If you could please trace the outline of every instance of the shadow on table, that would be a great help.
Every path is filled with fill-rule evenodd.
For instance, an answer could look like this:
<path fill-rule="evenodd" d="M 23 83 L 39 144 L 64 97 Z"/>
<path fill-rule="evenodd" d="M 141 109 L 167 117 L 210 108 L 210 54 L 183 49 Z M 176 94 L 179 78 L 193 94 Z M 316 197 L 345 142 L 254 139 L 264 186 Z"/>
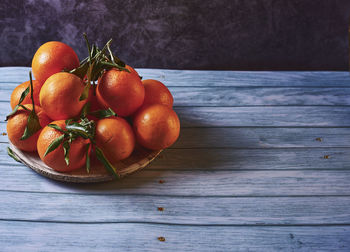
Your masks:
<path fill-rule="evenodd" d="M 209 128 L 203 127 L 199 120 L 193 121 L 192 125 L 196 125 L 196 127 L 190 127 L 182 128 L 178 141 L 170 148 L 165 150 L 148 166 L 126 177 L 116 181 L 92 184 L 70 184 L 55 182 L 59 186 L 75 190 L 98 193 L 119 193 L 124 194 L 141 193 L 150 193 L 164 188 L 168 179 L 172 180 L 172 186 L 176 186 L 174 179 L 190 174 L 199 173 L 204 171 L 209 172 L 216 170 L 224 170 L 240 168 L 237 164 L 242 161 L 242 157 L 235 151 L 227 147 L 232 145 L 232 139 L 236 139 L 241 136 L 233 136 L 234 131 L 220 128 Z M 188 126 L 190 118 L 186 118 L 186 123 Z"/>

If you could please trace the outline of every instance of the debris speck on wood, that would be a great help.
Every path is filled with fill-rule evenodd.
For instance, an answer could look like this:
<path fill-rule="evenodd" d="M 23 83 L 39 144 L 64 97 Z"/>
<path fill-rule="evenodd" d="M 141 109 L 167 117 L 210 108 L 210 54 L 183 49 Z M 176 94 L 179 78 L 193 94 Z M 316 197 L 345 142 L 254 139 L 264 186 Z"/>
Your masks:
<path fill-rule="evenodd" d="M 163 237 L 158 237 L 158 240 L 162 242 L 165 242 L 165 238 Z"/>

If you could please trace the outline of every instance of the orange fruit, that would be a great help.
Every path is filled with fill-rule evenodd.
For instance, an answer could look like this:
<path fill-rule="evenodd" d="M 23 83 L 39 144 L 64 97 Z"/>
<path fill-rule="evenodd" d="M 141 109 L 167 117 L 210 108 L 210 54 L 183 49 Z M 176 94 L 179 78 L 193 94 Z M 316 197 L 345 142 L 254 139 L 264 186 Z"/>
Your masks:
<path fill-rule="evenodd" d="M 147 106 L 137 112 L 134 118 L 133 123 L 134 130 L 137 142 L 148 149 L 157 150 L 163 149 L 168 147 L 172 145 L 177 139 L 179 135 L 180 131 L 180 122 L 176 113 L 170 108 L 164 105 L 158 104 Z"/>
<path fill-rule="evenodd" d="M 17 86 L 13 91 L 11 95 L 10 102 L 11 108 L 14 109 L 14 108 L 19 102 L 20 98 L 22 94 L 29 85 L 30 87 L 30 81 L 27 81 Z M 41 85 L 39 81 L 33 80 L 33 89 L 34 91 L 33 96 L 34 100 L 34 104 L 40 106 L 39 95 L 41 88 L 42 85 Z M 32 103 L 31 98 L 31 90 L 22 102 L 22 104 L 30 104 Z"/>
<path fill-rule="evenodd" d="M 159 81 L 151 79 L 147 79 L 142 81 L 143 85 L 145 89 L 145 96 L 143 106 L 146 106 L 156 104 L 162 104 L 169 107 L 170 108 L 172 108 L 173 104 L 173 97 L 169 90 L 164 84 Z"/>
<path fill-rule="evenodd" d="M 33 107 L 32 104 L 26 104 L 25 107 L 30 110 L 30 112 L 20 107 L 14 115 L 10 117 L 7 123 L 7 131 L 8 137 L 12 144 L 18 148 L 25 151 L 36 151 L 37 141 L 41 130 L 37 132 L 28 138 L 24 140 L 20 140 L 26 128 L 29 114 Z M 45 127 L 51 121 L 47 115 L 43 112 L 41 108 L 35 105 L 35 110 L 39 119 L 39 122 L 42 127 Z"/>
<path fill-rule="evenodd" d="M 84 167 L 86 164 L 86 155 L 87 145 L 91 142 L 87 139 L 83 139 L 82 137 L 78 137 L 70 143 L 69 156 L 69 165 L 67 166 L 64 156 L 64 151 L 62 143 L 56 149 L 49 153 L 45 157 L 44 155 L 48 147 L 52 142 L 63 134 L 59 131 L 47 126 L 41 130 L 37 143 L 37 148 L 39 156 L 44 163 L 53 169 L 60 172 L 66 172 L 78 169 Z M 65 120 L 60 120 L 58 121 L 54 121 L 50 124 L 55 124 L 65 130 Z"/>
<path fill-rule="evenodd" d="M 120 116 L 126 117 L 132 114 L 141 107 L 143 103 L 145 92 L 144 88 L 140 79 L 138 75 L 132 72 L 132 73 L 115 69 L 110 69 L 104 73 L 98 81 L 97 92 L 97 97 L 100 103 L 106 106 L 111 108 Z"/>
<path fill-rule="evenodd" d="M 130 156 L 134 149 L 135 145 L 135 137 L 132 129 L 128 122 L 124 119 L 120 117 L 110 117 L 103 119 L 99 120 L 96 125 L 96 129 L 95 138 L 97 147 L 101 148 L 104 153 L 106 157 L 112 164 L 124 159 Z"/>
<path fill-rule="evenodd" d="M 32 71 L 35 79 L 42 83 L 44 83 L 50 76 L 63 70 L 71 70 L 78 67 L 80 65 L 78 57 L 72 48 L 66 44 L 56 41 L 50 41 L 40 46 L 34 55 L 32 62 Z"/>
<path fill-rule="evenodd" d="M 53 75 L 48 78 L 45 82 L 41 89 L 39 98 L 42 108 L 48 116 L 54 120 L 62 120 L 77 117 L 80 113 L 87 100 L 79 101 L 79 99 L 82 93 L 84 88 L 84 84 L 82 80 L 75 75 L 68 73 L 64 72 L 60 72 Z"/>

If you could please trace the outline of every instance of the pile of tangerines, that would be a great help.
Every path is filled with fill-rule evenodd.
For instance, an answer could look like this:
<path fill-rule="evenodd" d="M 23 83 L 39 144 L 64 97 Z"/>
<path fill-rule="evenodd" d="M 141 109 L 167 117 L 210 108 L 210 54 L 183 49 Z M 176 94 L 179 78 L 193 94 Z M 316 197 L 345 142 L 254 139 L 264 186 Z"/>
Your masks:
<path fill-rule="evenodd" d="M 89 56 L 80 62 L 74 50 L 64 43 L 55 41 L 48 42 L 40 46 L 32 60 L 32 72 L 36 80 L 32 80 L 31 71 L 29 75 L 29 80 L 16 87 L 11 96 L 11 106 L 13 110 L 7 117 L 7 131 L 9 139 L 13 145 L 24 151 L 32 152 L 37 151 L 42 161 L 54 170 L 61 172 L 66 172 L 86 167 L 88 173 L 90 170 L 90 159 L 94 158 L 102 163 L 108 171 L 118 176 L 118 168 L 115 164 L 119 161 L 128 158 L 134 151 L 136 144 L 151 150 L 160 150 L 170 146 L 178 139 L 180 128 L 180 122 L 172 108 L 173 104 L 173 97 L 165 85 L 158 81 L 149 79 L 143 80 L 131 66 L 127 65 L 111 52 L 110 45 L 111 39 L 102 49 L 90 44 L 85 34 Z"/>

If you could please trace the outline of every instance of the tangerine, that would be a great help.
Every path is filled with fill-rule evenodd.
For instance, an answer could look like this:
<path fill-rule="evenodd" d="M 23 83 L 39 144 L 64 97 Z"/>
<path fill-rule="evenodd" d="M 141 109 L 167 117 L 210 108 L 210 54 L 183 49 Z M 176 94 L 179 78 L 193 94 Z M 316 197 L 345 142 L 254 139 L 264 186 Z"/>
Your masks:
<path fill-rule="evenodd" d="M 130 156 L 134 149 L 135 145 L 135 137 L 132 129 L 128 122 L 124 119 L 120 117 L 110 117 L 99 120 L 96 125 L 96 129 L 95 138 L 97 147 L 101 148 L 103 152 L 106 157 L 112 164 L 124 159 Z"/>
<path fill-rule="evenodd" d="M 80 97 L 84 89 L 84 84 L 82 80 L 78 77 L 76 75 L 64 72 L 60 72 L 53 75 L 48 78 L 45 82 L 41 89 L 39 98 L 42 108 L 48 116 L 54 120 L 62 120 L 77 117 L 80 113 L 83 107 L 87 101 L 87 99 L 80 101 Z"/>
<path fill-rule="evenodd" d="M 30 81 L 27 81 L 17 86 L 13 91 L 11 95 L 10 102 L 11 108 L 14 109 L 14 107 L 18 104 L 22 94 L 29 85 L 30 87 Z M 33 89 L 34 91 L 33 96 L 34 100 L 34 104 L 40 106 L 39 95 L 41 89 L 41 85 L 42 86 L 40 82 L 36 80 L 34 80 L 32 81 L 33 85 Z M 24 99 L 21 104 L 30 104 L 32 103 L 31 98 L 31 90 L 26 97 Z"/>
<path fill-rule="evenodd" d="M 18 148 L 25 151 L 36 151 L 37 141 L 41 130 L 40 130 L 25 140 L 20 140 L 23 134 L 27 125 L 29 115 L 33 107 L 32 104 L 26 104 L 23 106 L 30 110 L 28 111 L 20 107 L 14 115 L 10 117 L 7 123 L 7 131 L 8 137 L 12 144 Z M 35 105 L 35 110 L 39 120 L 41 127 L 44 127 L 52 121 L 49 118 L 40 107 Z"/>
<path fill-rule="evenodd" d="M 137 142 L 148 149 L 157 150 L 163 149 L 168 147 L 172 145 L 177 139 L 179 135 L 180 131 L 180 122 L 176 113 L 170 108 L 164 105 L 160 104 L 155 104 L 153 105 L 147 106 L 138 111 L 135 116 L 133 122 L 134 131 L 135 133 Z"/>
<path fill-rule="evenodd" d="M 139 109 L 143 103 L 145 92 L 144 88 L 142 84 L 141 80 L 138 75 L 132 72 L 121 71 L 114 68 L 105 72 L 98 81 L 97 90 L 97 97 L 100 103 L 106 106 L 111 108 L 119 115 L 125 117 L 131 115 Z"/>
<path fill-rule="evenodd" d="M 90 140 L 79 137 L 75 138 L 70 144 L 69 153 L 68 155 L 69 159 L 69 164 L 68 166 L 65 160 L 64 153 L 63 144 L 61 143 L 57 148 L 50 152 L 45 156 L 44 155 L 47 149 L 52 142 L 59 137 L 63 135 L 63 133 L 53 128 L 47 126 L 41 130 L 37 143 L 37 148 L 40 159 L 47 165 L 53 169 L 60 172 L 66 172 L 78 169 L 84 167 L 86 164 L 86 155 L 87 147 L 90 142 Z M 54 121 L 50 124 L 54 124 L 58 126 L 64 131 L 66 125 L 64 120 L 57 120 L 59 121 Z M 89 151 L 90 153 L 91 147 Z"/>
<path fill-rule="evenodd" d="M 35 79 L 42 83 L 44 83 L 50 76 L 63 70 L 71 70 L 78 67 L 80 65 L 78 56 L 72 48 L 66 44 L 61 42 L 55 41 L 50 41 L 40 46 L 34 55 L 32 62 L 32 71 Z"/>

